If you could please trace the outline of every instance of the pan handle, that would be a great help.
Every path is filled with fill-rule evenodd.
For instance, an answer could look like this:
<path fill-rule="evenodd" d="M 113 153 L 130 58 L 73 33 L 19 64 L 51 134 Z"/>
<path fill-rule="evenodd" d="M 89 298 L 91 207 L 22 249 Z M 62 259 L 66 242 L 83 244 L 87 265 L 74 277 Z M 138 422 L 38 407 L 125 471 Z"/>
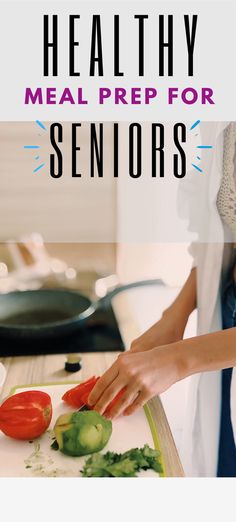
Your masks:
<path fill-rule="evenodd" d="M 117 286 L 116 288 L 111 291 L 105 296 L 96 301 L 92 302 L 90 306 L 86 310 L 80 314 L 78 318 L 81 325 L 82 326 L 91 318 L 96 311 L 103 308 L 103 309 L 109 306 L 113 297 L 124 291 L 135 288 L 149 286 L 158 285 L 165 286 L 165 283 L 160 279 L 149 279 L 145 280 L 142 280 L 122 285 Z"/>
<path fill-rule="evenodd" d="M 113 298 L 121 292 L 135 288 L 149 286 L 158 285 L 165 286 L 165 283 L 160 279 L 145 279 L 147 280 L 142 280 L 117 286 L 116 288 L 112 290 L 105 296 L 99 299 L 95 305 L 97 309 L 97 307 L 108 306 Z"/>

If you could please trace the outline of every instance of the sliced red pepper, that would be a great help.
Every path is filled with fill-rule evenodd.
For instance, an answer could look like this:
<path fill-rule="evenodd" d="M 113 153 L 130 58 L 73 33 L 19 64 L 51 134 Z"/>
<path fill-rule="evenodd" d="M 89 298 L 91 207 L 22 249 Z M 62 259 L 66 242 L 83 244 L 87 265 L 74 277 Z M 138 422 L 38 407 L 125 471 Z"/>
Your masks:
<path fill-rule="evenodd" d="M 104 413 L 105 416 L 110 414 L 111 411 L 120 398 L 121 398 L 126 390 L 126 387 L 124 387 L 114 398 L 109 404 L 106 409 Z M 88 403 L 88 398 L 92 390 L 89 391 L 84 393 L 82 397 L 82 401 L 88 408 L 93 409 Z"/>
<path fill-rule="evenodd" d="M 93 388 L 100 378 L 93 376 L 93 377 L 84 382 L 69 390 L 63 395 L 62 399 L 69 405 L 75 408 L 79 409 L 83 407 L 83 406 L 87 406 L 88 408 L 93 409 L 88 403 L 88 398 Z M 114 406 L 117 402 L 122 396 L 126 390 L 125 386 L 114 398 L 107 407 L 104 413 L 104 416 L 109 415 Z"/>
<path fill-rule="evenodd" d="M 79 409 L 86 404 L 83 398 L 84 394 L 87 398 L 89 395 L 99 378 L 94 376 L 93 377 L 84 382 L 69 390 L 62 396 L 62 400 L 63 400 L 69 405 L 75 408 Z"/>
<path fill-rule="evenodd" d="M 88 403 L 88 398 L 93 388 L 92 388 L 89 390 L 84 391 L 84 392 L 81 398 L 84 405 L 86 405 L 88 408 L 93 409 Z M 97 379 L 93 386 L 94 387 L 96 383 L 99 379 L 98 377 Z"/>

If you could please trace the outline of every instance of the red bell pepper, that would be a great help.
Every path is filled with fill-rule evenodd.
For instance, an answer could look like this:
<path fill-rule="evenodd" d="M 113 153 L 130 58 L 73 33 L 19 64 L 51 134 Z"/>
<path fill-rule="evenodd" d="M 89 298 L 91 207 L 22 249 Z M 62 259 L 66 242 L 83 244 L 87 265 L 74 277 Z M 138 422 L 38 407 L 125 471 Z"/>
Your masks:
<path fill-rule="evenodd" d="M 26 391 L 13 395 L 6 399 L 0 407 L 0 430 L 6 435 L 15 439 L 24 440 L 28 440 L 36 438 L 43 434 L 49 426 L 52 416 L 52 409 L 51 398 L 47 393 L 39 391 Z"/>

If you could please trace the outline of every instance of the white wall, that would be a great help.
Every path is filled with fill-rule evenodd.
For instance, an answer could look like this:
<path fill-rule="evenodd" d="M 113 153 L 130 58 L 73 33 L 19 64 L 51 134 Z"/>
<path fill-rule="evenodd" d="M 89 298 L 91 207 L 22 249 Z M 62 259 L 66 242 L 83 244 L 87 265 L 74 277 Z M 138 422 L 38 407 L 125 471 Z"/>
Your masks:
<path fill-rule="evenodd" d="M 116 185 L 110 174 L 112 162 L 112 125 L 108 123 L 104 124 L 104 179 L 89 178 L 89 168 L 90 146 L 89 140 L 90 132 L 89 123 L 83 123 L 77 134 L 78 138 L 78 144 L 82 149 L 77 153 L 78 161 L 78 171 L 82 174 L 82 178 L 71 178 L 71 124 L 67 122 L 63 124 L 64 141 L 62 147 L 65 166 L 63 176 L 57 180 L 50 177 L 48 164 L 49 160 L 49 154 L 53 152 L 48 135 L 49 123 L 44 122 L 48 132 L 39 129 L 35 122 L 0 122 L 0 242 L 20 235 L 35 232 L 41 233 L 47 242 L 63 242 L 67 241 L 92 242 L 114 241 L 116 232 Z M 40 149 L 32 150 L 23 149 L 24 145 L 40 145 Z M 36 173 L 32 172 L 39 164 L 45 162 L 45 167 Z M 37 155 L 41 156 L 39 160 L 34 160 Z"/>
<path fill-rule="evenodd" d="M 192 259 L 188 252 L 188 244 L 174 243 L 123 243 L 118 246 L 117 265 L 118 274 L 122 282 L 134 281 L 139 279 L 160 278 L 167 284 L 171 286 L 181 286 L 186 279 L 191 268 L 192 263 Z"/>

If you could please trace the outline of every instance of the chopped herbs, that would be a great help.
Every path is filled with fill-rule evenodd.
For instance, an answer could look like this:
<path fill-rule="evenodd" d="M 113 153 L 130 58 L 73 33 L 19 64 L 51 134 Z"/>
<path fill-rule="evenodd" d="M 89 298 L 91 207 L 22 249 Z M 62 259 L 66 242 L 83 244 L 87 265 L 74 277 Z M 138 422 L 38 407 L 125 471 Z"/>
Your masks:
<path fill-rule="evenodd" d="M 126 453 L 121 454 L 110 452 L 103 454 L 98 453 L 93 455 L 86 460 L 83 468 L 81 471 L 82 477 L 137 477 L 137 473 L 142 470 L 152 469 L 158 473 L 162 473 L 162 468 L 160 460 L 160 452 L 151 448 L 146 444 L 143 448 L 135 448 L 125 452 Z"/>

